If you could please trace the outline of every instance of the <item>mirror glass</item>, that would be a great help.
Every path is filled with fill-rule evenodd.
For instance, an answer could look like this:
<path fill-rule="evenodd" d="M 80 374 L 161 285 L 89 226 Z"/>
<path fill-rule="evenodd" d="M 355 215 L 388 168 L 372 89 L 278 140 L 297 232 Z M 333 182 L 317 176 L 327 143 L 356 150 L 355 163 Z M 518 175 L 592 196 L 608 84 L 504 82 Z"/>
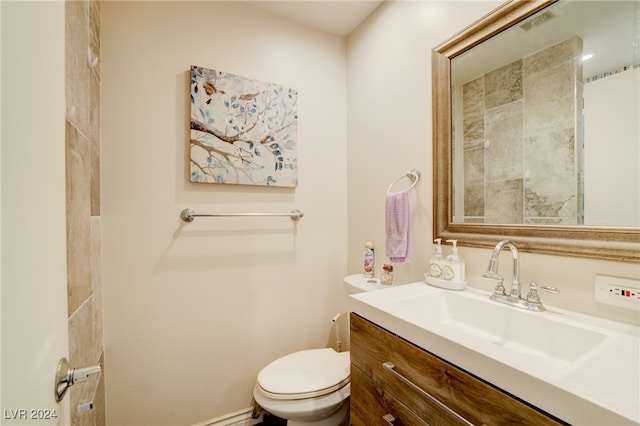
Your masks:
<path fill-rule="evenodd" d="M 552 4 L 450 59 L 451 145 L 451 183 L 449 220 L 453 223 L 640 227 L 640 1 L 561 1 Z"/>
<path fill-rule="evenodd" d="M 640 153 L 639 149 L 640 103 L 640 1 L 622 1 L 510 0 L 432 49 L 433 155 L 433 238 L 456 239 L 460 246 L 491 248 L 503 238 L 515 241 L 520 251 L 638 263 L 640 259 Z"/>

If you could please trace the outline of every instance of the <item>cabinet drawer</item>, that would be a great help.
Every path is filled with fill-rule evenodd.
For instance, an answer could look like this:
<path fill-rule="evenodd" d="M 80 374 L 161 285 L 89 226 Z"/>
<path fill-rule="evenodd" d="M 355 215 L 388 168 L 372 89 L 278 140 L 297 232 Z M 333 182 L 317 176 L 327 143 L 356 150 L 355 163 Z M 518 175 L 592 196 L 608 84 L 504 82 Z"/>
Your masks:
<path fill-rule="evenodd" d="M 453 425 L 470 423 L 476 425 L 526 425 L 537 426 L 563 424 L 519 400 L 417 347 L 399 337 L 352 313 L 351 318 L 351 362 L 398 399 L 408 406 L 428 423 Z M 434 403 L 423 393 L 425 392 L 448 408 L 443 409 L 438 403 Z M 395 368 L 385 368 L 382 364 L 391 362 Z M 411 381 L 416 387 L 407 384 L 405 380 Z M 456 414 L 452 415 L 448 410 L 452 410 Z"/>
<path fill-rule="evenodd" d="M 388 426 L 390 421 L 395 426 L 430 426 L 414 413 L 392 395 L 385 391 L 381 386 L 366 375 L 358 368 L 352 365 L 351 378 L 350 421 L 352 426 Z"/>

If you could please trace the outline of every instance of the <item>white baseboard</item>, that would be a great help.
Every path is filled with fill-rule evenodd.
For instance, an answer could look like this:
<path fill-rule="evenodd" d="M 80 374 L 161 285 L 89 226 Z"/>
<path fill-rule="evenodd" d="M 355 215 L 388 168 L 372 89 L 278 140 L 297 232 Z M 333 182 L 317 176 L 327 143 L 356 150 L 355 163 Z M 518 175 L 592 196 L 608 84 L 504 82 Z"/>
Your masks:
<path fill-rule="evenodd" d="M 263 413 L 259 413 L 258 418 L 252 418 L 253 408 L 247 408 L 242 410 L 226 414 L 222 416 L 214 418 L 204 422 L 199 423 L 192 426 L 252 426 L 262 422 L 263 417 Z"/>

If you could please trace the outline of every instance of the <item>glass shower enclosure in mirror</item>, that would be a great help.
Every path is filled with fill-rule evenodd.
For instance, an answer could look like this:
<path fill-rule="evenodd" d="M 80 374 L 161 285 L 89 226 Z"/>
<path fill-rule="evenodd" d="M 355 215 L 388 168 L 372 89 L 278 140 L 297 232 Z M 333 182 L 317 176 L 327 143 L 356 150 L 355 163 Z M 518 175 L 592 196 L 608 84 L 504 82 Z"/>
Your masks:
<path fill-rule="evenodd" d="M 452 223 L 607 226 L 639 227 L 640 220 L 640 1 L 567 1 L 561 0 L 451 59 L 452 162 L 451 219 Z"/>

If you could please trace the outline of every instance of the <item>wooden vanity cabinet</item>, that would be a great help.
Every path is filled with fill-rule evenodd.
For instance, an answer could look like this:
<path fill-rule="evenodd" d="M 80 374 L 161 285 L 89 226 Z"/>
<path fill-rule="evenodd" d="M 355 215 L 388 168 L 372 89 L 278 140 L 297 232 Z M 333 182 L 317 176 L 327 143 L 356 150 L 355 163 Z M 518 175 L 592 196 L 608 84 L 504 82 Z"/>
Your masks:
<path fill-rule="evenodd" d="M 351 366 L 351 424 L 355 426 L 396 425 L 441 425 L 446 426 L 469 425 L 529 425 L 533 426 L 560 425 L 564 423 L 487 383 L 355 314 L 350 314 Z"/>

